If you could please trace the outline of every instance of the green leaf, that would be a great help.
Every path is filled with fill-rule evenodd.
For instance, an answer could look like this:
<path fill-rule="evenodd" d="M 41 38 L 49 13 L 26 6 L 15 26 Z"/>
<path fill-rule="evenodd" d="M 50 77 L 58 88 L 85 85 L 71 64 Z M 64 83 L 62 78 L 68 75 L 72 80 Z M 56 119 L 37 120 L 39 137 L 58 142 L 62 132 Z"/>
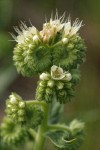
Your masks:
<path fill-rule="evenodd" d="M 76 119 L 75 119 L 68 125 L 70 126 L 65 126 L 64 124 L 64 126 L 60 124 L 59 126 L 55 125 L 52 125 L 52 128 L 48 128 L 51 129 L 45 134 L 58 149 L 63 150 L 77 150 L 82 144 L 83 143 L 85 134 L 84 129 L 84 123 L 79 121 Z M 67 127 L 67 131 L 66 129 Z"/>
<path fill-rule="evenodd" d="M 68 133 L 63 131 L 57 130 L 59 131 L 50 131 L 47 133 L 46 134 L 46 135 L 51 141 L 55 146 L 62 149 L 63 148 L 65 148 L 72 144 L 76 141 L 76 138 L 69 140 L 68 141 L 66 137 L 68 136 L 69 137 Z M 65 135 L 66 135 L 66 136 L 65 137 Z"/>

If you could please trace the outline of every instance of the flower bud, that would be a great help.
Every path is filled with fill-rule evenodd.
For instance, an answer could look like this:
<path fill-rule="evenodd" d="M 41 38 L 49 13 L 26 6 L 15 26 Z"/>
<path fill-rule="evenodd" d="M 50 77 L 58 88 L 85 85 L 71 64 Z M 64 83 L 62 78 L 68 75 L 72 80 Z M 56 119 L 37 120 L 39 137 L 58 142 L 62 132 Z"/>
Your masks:
<path fill-rule="evenodd" d="M 48 80 L 48 74 L 47 73 L 43 73 L 40 75 L 40 79 L 43 80 Z"/>
<path fill-rule="evenodd" d="M 58 89 L 62 89 L 64 85 L 64 83 L 60 82 L 58 82 L 57 87 Z"/>
<path fill-rule="evenodd" d="M 49 95 L 47 94 L 52 95 L 53 91 L 49 88 L 46 89 L 46 94 Z"/>
<path fill-rule="evenodd" d="M 19 116 L 23 116 L 25 113 L 25 111 L 23 110 L 19 110 L 18 113 Z"/>
<path fill-rule="evenodd" d="M 47 86 L 52 87 L 50 88 L 54 87 L 54 83 L 55 84 L 53 80 L 49 80 L 47 84 Z"/>
<path fill-rule="evenodd" d="M 33 41 L 36 42 L 38 42 L 39 41 L 39 37 L 36 35 L 33 36 Z"/>
<path fill-rule="evenodd" d="M 46 82 L 45 81 L 41 81 L 39 84 L 39 86 L 44 87 L 46 87 Z"/>
<path fill-rule="evenodd" d="M 25 102 L 19 102 L 19 106 L 20 108 L 24 108 L 25 106 Z"/>
<path fill-rule="evenodd" d="M 67 48 L 70 50 L 74 48 L 74 44 L 70 43 L 69 43 Z"/>
<path fill-rule="evenodd" d="M 17 102 L 16 97 L 14 95 L 10 95 L 10 103 L 12 104 L 16 104 Z"/>
<path fill-rule="evenodd" d="M 16 112 L 18 110 L 16 108 L 12 108 L 11 110 L 12 112 Z"/>
<path fill-rule="evenodd" d="M 18 117 L 18 119 L 19 122 L 24 122 L 25 120 L 26 119 L 22 116 Z"/>
<path fill-rule="evenodd" d="M 68 38 L 63 38 L 62 40 L 63 44 L 67 44 L 68 42 Z"/>
<path fill-rule="evenodd" d="M 66 75 L 67 81 L 69 81 L 73 78 L 72 77 L 71 73 L 67 73 Z"/>

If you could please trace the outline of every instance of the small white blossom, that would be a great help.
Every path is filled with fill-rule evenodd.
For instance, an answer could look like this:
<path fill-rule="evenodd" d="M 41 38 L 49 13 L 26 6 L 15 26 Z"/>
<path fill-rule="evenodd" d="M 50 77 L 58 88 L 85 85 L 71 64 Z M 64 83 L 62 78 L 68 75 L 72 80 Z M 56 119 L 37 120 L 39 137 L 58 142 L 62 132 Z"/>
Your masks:
<path fill-rule="evenodd" d="M 65 77 L 65 73 L 64 73 L 62 68 L 60 67 L 58 67 L 54 65 L 51 67 L 51 77 L 55 80 L 61 80 Z"/>
<path fill-rule="evenodd" d="M 72 77 L 70 73 L 68 72 L 64 72 L 62 68 L 54 65 L 51 67 L 51 75 L 52 79 L 57 80 L 65 80 L 70 81 Z"/>
<path fill-rule="evenodd" d="M 25 40 L 29 38 L 30 37 L 32 37 L 37 34 L 37 29 L 33 26 L 28 28 L 24 22 L 23 24 L 22 20 L 20 25 L 18 29 L 18 27 L 14 27 L 15 30 L 18 34 L 18 36 L 16 36 L 13 34 L 11 34 L 15 41 L 19 43 L 17 44 L 21 44 L 25 42 Z"/>
<path fill-rule="evenodd" d="M 73 78 L 72 77 L 71 73 L 67 72 L 69 73 L 66 73 L 66 77 L 65 77 L 67 81 L 69 81 Z"/>
<path fill-rule="evenodd" d="M 74 23 L 71 25 L 71 20 L 69 17 L 68 20 L 65 24 L 64 27 L 64 36 L 69 36 L 70 37 L 74 35 L 78 32 L 82 25 L 82 21 L 79 21 L 79 19 L 76 19 Z"/>
<path fill-rule="evenodd" d="M 40 75 L 40 79 L 43 80 L 47 80 L 48 78 L 48 74 L 47 73 L 43 73 Z"/>
<path fill-rule="evenodd" d="M 43 26 L 43 30 L 41 32 L 40 30 L 40 35 L 44 42 L 48 42 L 51 38 L 55 38 L 54 37 L 57 33 L 58 32 L 64 27 L 64 24 L 62 23 L 64 19 L 65 15 L 66 14 L 62 14 L 64 15 L 59 18 L 58 16 L 58 12 L 56 12 L 56 15 L 54 19 L 53 20 L 53 16 L 52 15 L 50 21 L 45 23 Z"/>

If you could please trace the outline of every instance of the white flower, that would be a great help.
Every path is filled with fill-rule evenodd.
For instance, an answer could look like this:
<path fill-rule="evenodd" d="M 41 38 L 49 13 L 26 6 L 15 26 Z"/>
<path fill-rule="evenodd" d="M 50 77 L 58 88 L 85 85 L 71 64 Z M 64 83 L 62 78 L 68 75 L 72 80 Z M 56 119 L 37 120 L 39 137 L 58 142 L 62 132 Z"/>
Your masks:
<path fill-rule="evenodd" d="M 18 44 L 24 43 L 26 39 L 29 39 L 27 38 L 32 37 L 37 34 L 37 29 L 33 26 L 28 28 L 25 23 L 21 21 L 21 25 L 20 23 L 19 29 L 18 27 L 14 27 L 15 30 L 18 34 L 17 38 L 14 34 L 11 34 L 15 41 L 19 43 Z"/>
<path fill-rule="evenodd" d="M 55 65 L 54 64 L 51 68 L 51 75 L 52 79 L 57 80 L 65 80 L 70 81 L 72 78 L 71 74 L 68 72 L 64 72 L 62 68 Z"/>
<path fill-rule="evenodd" d="M 48 76 L 49 77 L 47 73 L 43 73 L 40 75 L 40 79 L 43 80 L 48 80 Z"/>
<path fill-rule="evenodd" d="M 40 35 L 44 42 L 47 42 L 57 34 L 57 32 L 59 32 L 64 26 L 64 24 L 62 23 L 64 19 L 65 15 L 64 13 L 59 19 L 58 15 L 58 12 L 56 12 L 56 15 L 54 20 L 52 15 L 50 21 L 45 23 L 43 26 L 43 30 L 41 32 L 40 30 Z"/>
<path fill-rule="evenodd" d="M 79 19 L 76 19 L 74 23 L 71 25 L 71 21 L 70 16 L 67 20 L 67 21 L 64 26 L 64 36 L 69 36 L 70 37 L 76 34 L 81 27 L 82 25 L 82 21 L 79 21 Z"/>

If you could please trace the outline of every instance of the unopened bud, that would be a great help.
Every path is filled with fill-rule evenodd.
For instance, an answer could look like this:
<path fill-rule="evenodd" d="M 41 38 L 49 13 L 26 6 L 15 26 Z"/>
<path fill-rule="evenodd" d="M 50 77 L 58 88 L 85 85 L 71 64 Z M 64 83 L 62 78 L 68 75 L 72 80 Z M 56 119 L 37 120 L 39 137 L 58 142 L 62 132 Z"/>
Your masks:
<path fill-rule="evenodd" d="M 48 80 L 48 74 L 47 73 L 43 73 L 40 75 L 40 79 L 43 80 Z"/>
<path fill-rule="evenodd" d="M 36 35 L 33 36 L 33 41 L 38 42 L 39 41 L 39 37 Z"/>
<path fill-rule="evenodd" d="M 25 113 L 25 111 L 23 110 L 19 110 L 18 113 L 19 116 L 23 116 Z"/>
<path fill-rule="evenodd" d="M 19 102 L 19 106 L 20 108 L 24 108 L 25 106 L 25 102 Z"/>
<path fill-rule="evenodd" d="M 73 78 L 72 77 L 71 73 L 67 73 L 66 75 L 67 79 L 67 81 L 69 81 Z"/>
<path fill-rule="evenodd" d="M 63 38 L 62 41 L 65 45 L 66 44 L 68 43 L 68 38 Z"/>
<path fill-rule="evenodd" d="M 17 103 L 16 97 L 14 95 L 10 95 L 10 103 L 15 104 Z"/>
<path fill-rule="evenodd" d="M 60 89 L 62 89 L 64 85 L 64 83 L 60 82 L 57 84 L 57 88 Z"/>
<path fill-rule="evenodd" d="M 54 81 L 53 80 L 49 80 L 47 84 L 47 86 L 52 87 L 50 88 L 54 87 Z"/>

